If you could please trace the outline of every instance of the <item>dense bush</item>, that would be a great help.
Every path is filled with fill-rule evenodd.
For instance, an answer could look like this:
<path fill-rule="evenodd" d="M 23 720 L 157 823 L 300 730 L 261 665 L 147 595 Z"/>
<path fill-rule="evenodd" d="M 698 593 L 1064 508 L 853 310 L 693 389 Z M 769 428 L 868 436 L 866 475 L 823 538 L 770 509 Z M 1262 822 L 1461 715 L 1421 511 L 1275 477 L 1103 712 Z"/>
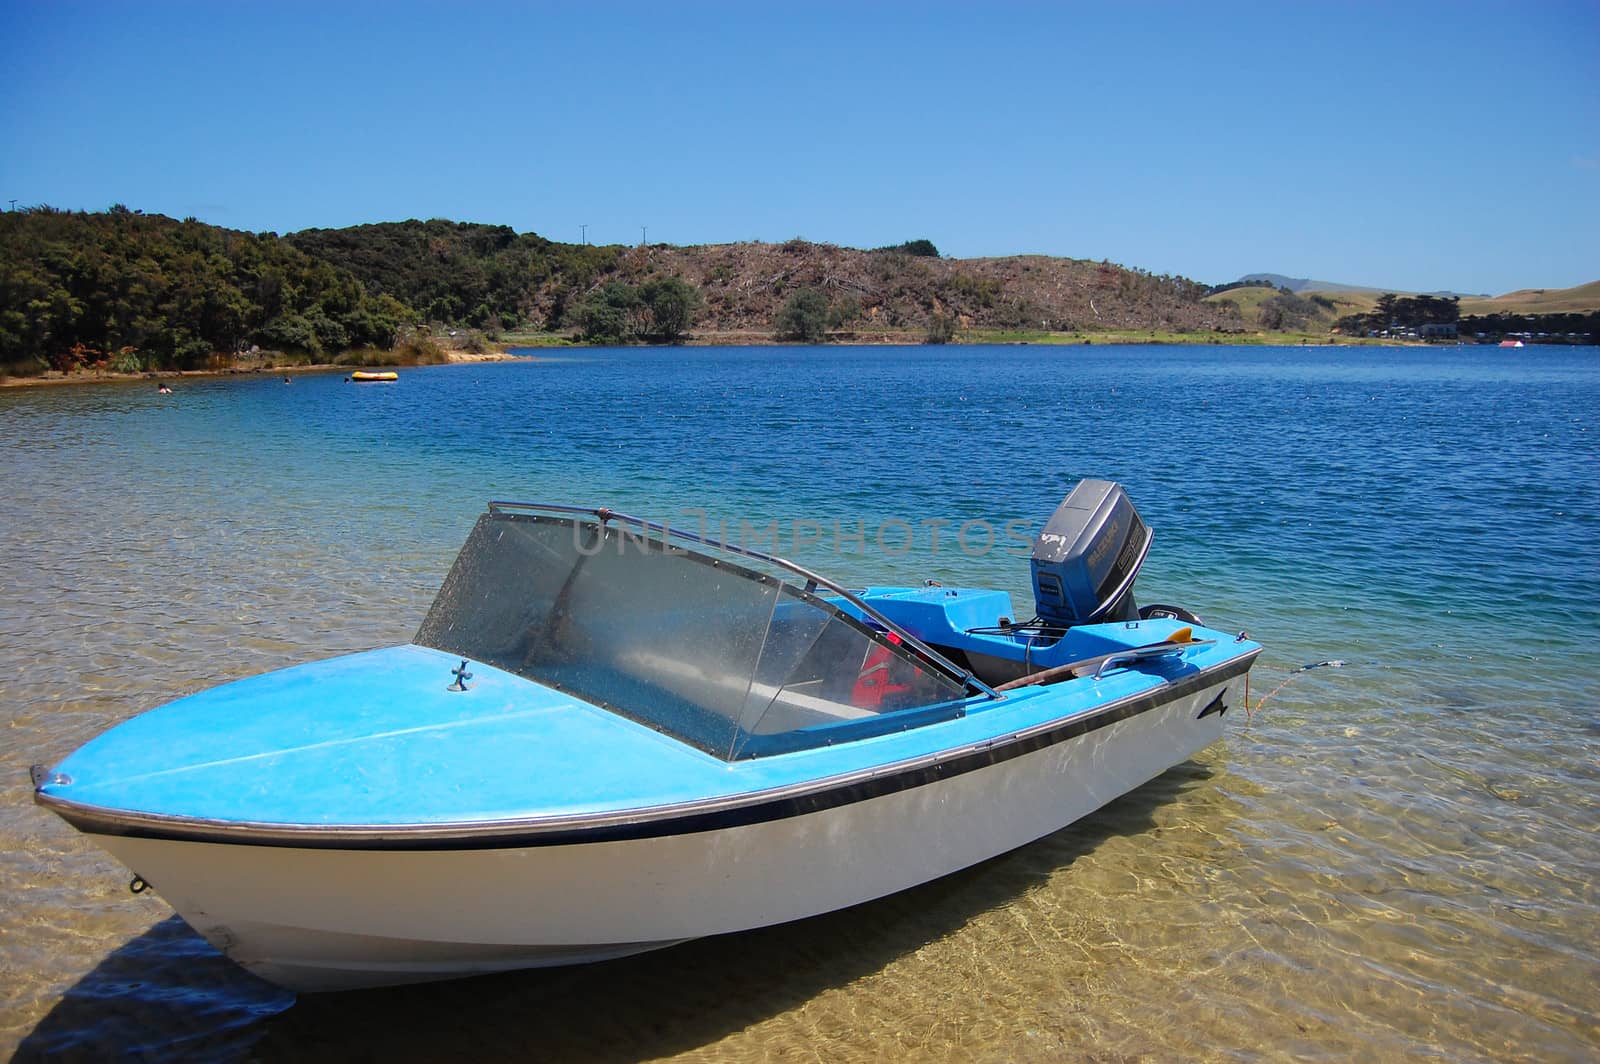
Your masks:
<path fill-rule="evenodd" d="M 619 343 L 642 339 L 677 342 L 687 333 L 702 302 L 699 291 L 677 277 L 657 278 L 637 287 L 617 279 L 589 292 L 573 306 L 568 315 L 586 341 L 604 343 Z"/>
<path fill-rule="evenodd" d="M 861 316 L 861 304 L 859 299 L 852 295 L 846 295 L 830 306 L 827 317 L 827 327 L 831 329 L 838 328 L 853 322 Z"/>
<path fill-rule="evenodd" d="M 1343 331 L 1356 334 L 1392 329 L 1416 328 L 1428 324 L 1449 324 L 1459 321 L 1459 297 L 1441 297 L 1422 295 L 1402 297 L 1392 293 L 1385 293 L 1378 298 L 1373 311 L 1366 315 L 1356 314 L 1343 317 L 1334 324 Z"/>
<path fill-rule="evenodd" d="M 779 338 L 819 344 L 825 340 L 829 310 L 827 297 L 821 292 L 810 288 L 800 288 L 793 293 L 778 312 L 773 322 Z"/>
<path fill-rule="evenodd" d="M 638 314 L 641 302 L 638 289 L 621 281 L 613 281 L 588 293 L 569 310 L 568 317 L 578 328 L 582 337 L 589 342 L 602 343 L 621 343 L 636 335 L 638 327 Z"/>
<path fill-rule="evenodd" d="M 1263 328 L 1270 330 L 1304 330 L 1317 313 L 1318 305 L 1285 289 L 1280 290 L 1277 294 L 1261 302 L 1258 311 L 1258 321 Z"/>
<path fill-rule="evenodd" d="M 641 289 L 640 296 L 647 315 L 644 335 L 650 338 L 674 343 L 680 341 L 692 326 L 697 312 L 704 303 L 700 291 L 677 277 L 666 277 L 647 282 Z"/>
<path fill-rule="evenodd" d="M 515 327 L 535 316 L 535 294 L 545 288 L 585 291 L 601 276 L 613 270 L 624 249 L 617 245 L 605 246 L 558 244 L 532 233 L 519 235 L 509 227 L 430 219 L 356 226 L 337 230 L 313 229 L 285 236 L 285 241 L 356 276 L 370 293 L 388 295 L 416 309 L 428 319 L 493 329 Z M 566 298 L 551 298 L 552 320 L 534 323 L 555 326 L 567 304 Z"/>
<path fill-rule="evenodd" d="M 396 300 L 370 297 L 355 277 L 276 238 L 135 212 L 119 206 L 103 213 L 66 212 L 43 207 L 0 213 L 0 366 L 24 371 L 48 366 L 65 370 L 112 363 L 145 369 L 205 367 L 215 353 L 232 354 L 254 345 L 317 355 L 363 344 L 387 346 L 413 313 Z"/>
<path fill-rule="evenodd" d="M 887 252 L 904 254 L 914 257 L 926 257 L 939 258 L 940 254 L 935 245 L 928 239 L 916 239 L 901 244 L 872 249 L 877 252 Z"/>
<path fill-rule="evenodd" d="M 1577 343 L 1593 345 L 1600 344 L 1600 312 L 1583 313 L 1523 314 L 1493 314 L 1482 316 L 1471 316 L 1460 319 L 1459 325 L 1462 336 L 1481 336 L 1487 339 L 1497 340 L 1511 335 L 1547 343 Z"/>
<path fill-rule="evenodd" d="M 1206 293 L 1212 295 L 1247 287 L 1274 288 L 1272 282 L 1262 279 L 1245 279 L 1236 281 L 1210 286 Z"/>

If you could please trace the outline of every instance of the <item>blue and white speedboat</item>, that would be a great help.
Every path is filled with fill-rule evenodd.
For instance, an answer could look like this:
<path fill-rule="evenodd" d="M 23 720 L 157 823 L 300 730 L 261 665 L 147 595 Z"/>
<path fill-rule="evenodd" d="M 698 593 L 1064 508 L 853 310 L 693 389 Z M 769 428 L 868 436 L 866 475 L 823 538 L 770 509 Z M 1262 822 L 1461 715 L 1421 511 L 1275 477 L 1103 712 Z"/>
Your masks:
<path fill-rule="evenodd" d="M 295 667 L 216 687 L 147 712 L 94 739 L 54 768 L 34 768 L 35 797 L 127 865 L 211 943 L 251 971 L 293 990 L 319 990 L 398 983 L 609 958 L 834 911 L 946 875 L 1054 832 L 1181 762 L 1221 736 L 1225 711 L 1242 703 L 1246 674 L 1261 648 L 1168 607 L 1136 608 L 1131 589 L 1152 537 L 1119 485 L 1084 480 L 1036 538 L 1032 560 L 1037 617 L 1019 624 L 1006 593 L 937 585 L 850 591 L 789 562 L 606 510 L 493 502 L 480 518 L 412 643 Z"/>

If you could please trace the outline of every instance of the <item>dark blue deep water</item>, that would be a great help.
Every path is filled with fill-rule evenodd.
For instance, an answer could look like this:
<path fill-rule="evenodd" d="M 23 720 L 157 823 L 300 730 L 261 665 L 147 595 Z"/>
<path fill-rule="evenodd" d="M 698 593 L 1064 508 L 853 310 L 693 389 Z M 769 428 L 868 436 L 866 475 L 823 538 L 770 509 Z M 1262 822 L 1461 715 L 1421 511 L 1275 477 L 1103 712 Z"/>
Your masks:
<path fill-rule="evenodd" d="M 1599 1052 L 1600 712 L 1600 350 L 1589 348 L 1004 347 L 575 350 L 528 361 L 404 370 L 397 385 L 353 385 L 337 374 L 182 381 L 166 398 L 142 383 L 0 391 L 6 484 L 0 503 L 0 717 L 4 717 L 0 943 L 0 1048 L 341 1058 L 353 1051 L 568 1057 L 930 1056 L 1061 1057 L 1590 1058 Z M 1079 826 L 973 872 L 846 914 L 573 973 L 534 973 L 443 987 L 297 1002 L 230 969 L 151 897 L 128 897 L 125 873 L 28 802 L 27 764 L 57 759 L 105 727 L 182 692 L 299 660 L 408 639 L 475 516 L 488 498 L 596 503 L 768 547 L 851 583 L 939 581 L 1004 587 L 1028 613 L 1028 565 L 1016 548 L 1082 476 L 1120 480 L 1157 534 L 1139 598 L 1179 603 L 1267 645 L 1251 693 L 1266 703 L 1217 748 Z"/>

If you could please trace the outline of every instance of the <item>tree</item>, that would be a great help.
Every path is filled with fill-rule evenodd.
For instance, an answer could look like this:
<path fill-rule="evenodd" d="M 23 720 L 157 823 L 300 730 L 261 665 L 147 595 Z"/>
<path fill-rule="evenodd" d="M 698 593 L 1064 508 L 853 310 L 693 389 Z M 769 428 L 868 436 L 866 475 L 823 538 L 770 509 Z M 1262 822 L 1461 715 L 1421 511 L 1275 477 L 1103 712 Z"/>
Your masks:
<path fill-rule="evenodd" d="M 703 301 L 699 290 L 675 276 L 651 281 L 643 286 L 640 295 L 650 322 L 648 333 L 651 337 L 675 343 L 679 341 L 689 329 Z"/>
<path fill-rule="evenodd" d="M 929 319 L 925 342 L 929 344 L 940 345 L 948 343 L 954 336 L 956 320 L 952 315 L 936 312 Z"/>
<path fill-rule="evenodd" d="M 387 294 L 439 321 L 490 329 L 496 316 L 504 325 L 533 318 L 553 327 L 569 323 L 563 316 L 596 281 L 613 270 L 624 249 L 619 246 L 559 245 L 532 233 L 518 234 L 508 227 L 433 219 L 363 225 L 334 230 L 313 229 L 287 235 L 283 240 L 315 258 L 354 275 L 371 294 Z"/>
<path fill-rule="evenodd" d="M 399 323 L 416 318 L 411 308 L 388 295 L 373 295 L 353 272 L 315 258 L 284 240 L 142 213 L 119 205 L 101 214 L 38 208 L 0 214 L 0 363 L 19 368 L 62 361 L 77 364 L 77 349 L 101 351 L 109 361 L 149 368 L 208 366 L 214 354 L 231 355 L 254 344 L 288 351 L 331 354 L 353 344 L 390 344 Z"/>
<path fill-rule="evenodd" d="M 322 350 L 314 327 L 304 316 L 292 313 L 278 316 L 257 331 L 257 340 L 267 348 L 296 353 L 314 354 Z"/>
<path fill-rule="evenodd" d="M 637 330 L 636 315 L 642 305 L 638 289 L 621 281 L 613 281 L 586 294 L 568 314 L 578 326 L 585 341 L 600 343 L 622 343 L 633 337 Z"/>
<path fill-rule="evenodd" d="M 859 299 L 852 295 L 846 295 L 836 304 L 830 307 L 827 323 L 829 328 L 838 328 L 859 318 L 861 314 L 861 308 Z"/>
<path fill-rule="evenodd" d="M 1379 328 L 1386 328 L 1394 322 L 1396 305 L 1398 298 L 1394 293 L 1386 293 L 1379 296 L 1376 302 L 1372 317 Z"/>
<path fill-rule="evenodd" d="M 1294 294 L 1284 287 L 1278 294 L 1260 302 L 1257 320 L 1265 330 L 1302 330 L 1308 327 L 1311 319 L 1317 314 L 1317 306 L 1310 301 Z"/>
<path fill-rule="evenodd" d="M 779 337 L 783 339 L 798 340 L 810 343 L 820 343 L 825 340 L 828 315 L 828 303 L 825 295 L 813 289 L 801 288 L 793 293 L 775 317 L 774 324 Z"/>
<path fill-rule="evenodd" d="M 929 239 L 915 239 L 901 244 L 874 249 L 874 251 L 899 253 L 914 257 L 926 257 L 939 258 L 939 253 L 936 247 Z"/>

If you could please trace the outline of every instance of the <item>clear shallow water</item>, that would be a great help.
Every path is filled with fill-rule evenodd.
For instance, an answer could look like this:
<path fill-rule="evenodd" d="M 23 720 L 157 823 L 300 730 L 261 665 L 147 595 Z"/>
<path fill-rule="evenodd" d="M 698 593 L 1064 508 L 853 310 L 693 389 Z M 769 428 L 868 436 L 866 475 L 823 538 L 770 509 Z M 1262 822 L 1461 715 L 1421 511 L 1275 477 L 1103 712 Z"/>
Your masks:
<path fill-rule="evenodd" d="M 554 361 L 409 370 L 397 386 L 350 386 L 337 375 L 186 382 L 168 398 L 141 384 L 0 391 L 6 489 L 0 495 L 0 822 L 0 1051 L 98 1058 L 112 1052 L 273 1059 L 392 1057 L 780 1059 L 1178 1057 L 1592 1059 L 1600 1049 L 1600 841 L 1600 675 L 1589 646 L 1600 619 L 1600 350 L 1348 349 L 1010 348 L 587 351 Z M 1257 699 L 1312 661 L 1348 663 L 1297 675 L 1222 744 L 1082 823 L 987 865 L 850 912 L 594 967 L 298 1001 L 230 967 L 150 895 L 128 895 L 127 873 L 30 802 L 27 765 L 54 761 L 116 721 L 203 686 L 303 660 L 407 639 L 486 498 L 590 501 L 693 526 L 687 507 L 759 531 L 777 519 L 782 550 L 847 581 L 956 581 L 1005 587 L 1027 608 L 1027 564 L 1006 551 L 1006 521 L 1038 526 L 1076 478 L 1119 478 L 1158 534 L 1139 596 L 1189 605 L 1218 627 L 1247 628 L 1269 647 L 1253 681 Z"/>

